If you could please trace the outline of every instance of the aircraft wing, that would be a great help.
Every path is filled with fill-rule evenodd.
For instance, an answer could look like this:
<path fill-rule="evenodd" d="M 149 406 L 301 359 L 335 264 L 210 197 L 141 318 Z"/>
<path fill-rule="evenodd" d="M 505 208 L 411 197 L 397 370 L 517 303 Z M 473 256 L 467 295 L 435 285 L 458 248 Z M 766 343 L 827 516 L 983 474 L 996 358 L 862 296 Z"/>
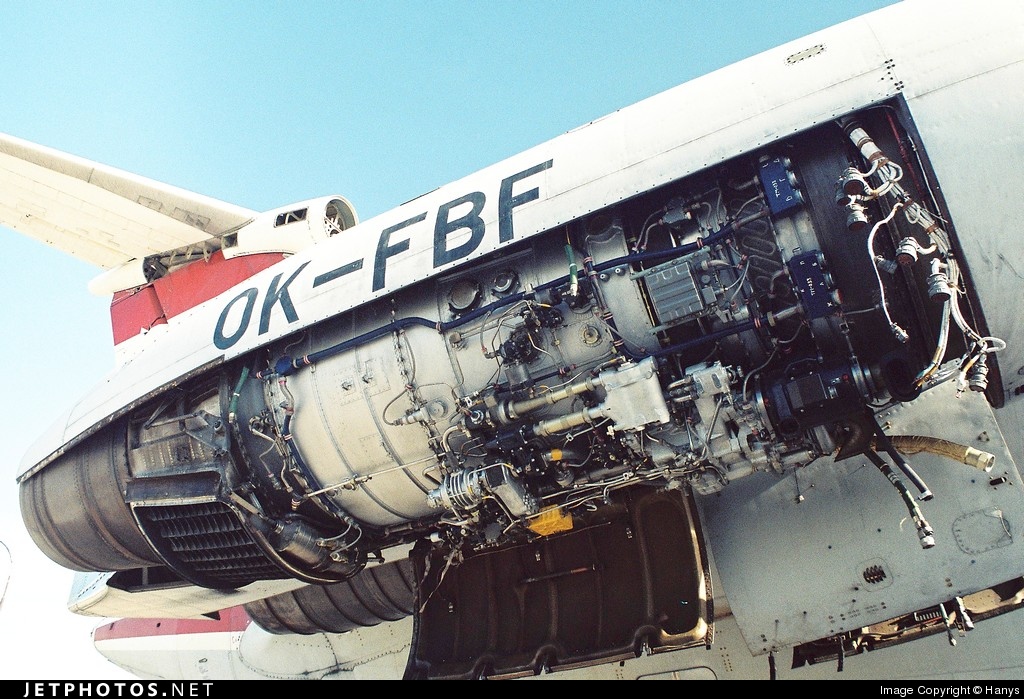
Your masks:
<path fill-rule="evenodd" d="M 0 224 L 104 269 L 112 269 L 132 260 L 200 243 L 242 226 L 256 216 L 257 212 L 35 144 L 0 133 Z"/>

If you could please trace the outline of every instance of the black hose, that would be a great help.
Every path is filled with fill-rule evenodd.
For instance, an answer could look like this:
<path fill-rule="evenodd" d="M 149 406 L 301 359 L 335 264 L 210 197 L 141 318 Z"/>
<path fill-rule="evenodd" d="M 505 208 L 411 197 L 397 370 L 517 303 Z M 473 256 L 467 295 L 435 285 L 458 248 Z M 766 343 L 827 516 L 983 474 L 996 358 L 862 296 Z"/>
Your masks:
<path fill-rule="evenodd" d="M 636 253 L 611 259 L 594 266 L 595 271 L 599 272 L 626 264 L 637 262 L 645 262 L 658 261 L 664 259 L 672 259 L 686 255 L 708 246 L 713 245 L 736 233 L 738 229 L 752 222 L 768 215 L 769 209 L 765 208 L 752 215 L 727 224 L 716 231 L 694 242 L 664 250 Z"/>
<path fill-rule="evenodd" d="M 757 327 L 762 321 L 752 320 L 726 327 L 717 331 L 680 343 L 653 352 L 651 356 L 658 357 L 678 353 L 716 341 L 724 337 L 734 335 Z"/>
<path fill-rule="evenodd" d="M 918 530 L 918 535 L 923 548 L 931 548 L 935 545 L 933 530 L 924 517 L 917 503 L 906 486 L 877 453 L 869 448 L 865 453 L 868 458 L 886 477 L 900 493 L 909 512 Z"/>
<path fill-rule="evenodd" d="M 879 444 L 883 449 L 918 489 L 921 494 L 921 501 L 927 501 L 932 499 L 933 495 L 926 484 L 913 469 L 894 446 L 877 421 L 872 414 L 871 419 L 873 424 L 873 428 Z"/>

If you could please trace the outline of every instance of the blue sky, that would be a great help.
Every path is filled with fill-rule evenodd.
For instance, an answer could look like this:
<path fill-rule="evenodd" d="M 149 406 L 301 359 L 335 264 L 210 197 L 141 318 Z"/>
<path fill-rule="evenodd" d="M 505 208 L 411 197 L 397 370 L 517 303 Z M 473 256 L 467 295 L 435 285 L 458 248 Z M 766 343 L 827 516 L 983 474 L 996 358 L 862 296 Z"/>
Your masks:
<path fill-rule="evenodd" d="M 364 220 L 425 192 L 674 85 L 805 34 L 886 5 L 893 0 L 803 0 L 791 2 L 676 0 L 545 2 L 442 0 L 427 2 L 329 2 L 42 2 L 4 3 L 0 11 L 4 40 L 0 50 L 0 131 L 249 208 L 263 210 L 329 193 L 345 196 Z M 93 651 L 89 631 L 100 621 L 73 616 L 65 607 L 72 574 L 54 565 L 32 546 L 22 525 L 14 479 L 23 453 L 60 413 L 101 379 L 113 363 L 107 299 L 90 296 L 85 287 L 98 270 L 3 228 L 4 262 L 0 310 L 7 404 L 0 452 L 8 476 L 0 480 L 0 539 L 12 550 L 13 572 L 0 613 L 0 679 L 115 679 L 127 676 Z"/>

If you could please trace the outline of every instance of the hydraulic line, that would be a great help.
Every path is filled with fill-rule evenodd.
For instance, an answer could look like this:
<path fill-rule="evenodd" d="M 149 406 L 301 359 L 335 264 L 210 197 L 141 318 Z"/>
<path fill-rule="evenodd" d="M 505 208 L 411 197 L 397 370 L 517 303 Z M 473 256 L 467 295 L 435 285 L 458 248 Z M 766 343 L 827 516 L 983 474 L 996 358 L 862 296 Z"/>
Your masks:
<path fill-rule="evenodd" d="M 751 320 L 737 323 L 692 339 L 652 352 L 651 355 L 655 357 L 669 356 L 711 343 L 716 342 L 722 338 L 757 328 L 776 325 L 778 322 L 797 315 L 801 310 L 799 306 L 793 306 L 774 313 L 770 313 L 765 316 L 758 316 Z"/>
<path fill-rule="evenodd" d="M 280 436 L 299 476 L 303 479 L 300 490 L 305 492 L 298 501 L 293 494 L 293 507 L 297 507 L 301 503 L 301 499 L 309 499 L 327 514 L 347 520 L 349 515 L 343 510 L 329 497 L 321 497 L 323 493 L 327 492 L 331 489 L 323 489 L 303 458 L 295 442 L 291 429 L 295 406 L 294 401 L 286 384 L 286 380 L 282 375 L 277 382 L 287 398 L 284 410 L 284 415 L 280 429 Z"/>
<path fill-rule="evenodd" d="M 265 378 L 269 375 L 288 376 L 302 368 L 362 345 L 391 333 L 418 326 L 427 328 L 443 333 L 471 322 L 498 309 L 527 299 L 532 293 L 558 287 L 571 281 L 568 274 L 536 287 L 533 291 L 515 293 L 447 322 L 434 321 L 421 317 L 409 317 L 397 319 L 362 334 L 316 352 L 296 358 L 281 357 L 270 370 L 255 373 L 256 378 Z M 627 352 L 623 352 L 632 359 L 637 357 Z"/>
<path fill-rule="evenodd" d="M 298 358 L 281 357 L 271 371 L 257 372 L 255 377 L 262 378 L 271 373 L 286 377 L 304 367 L 397 331 L 416 326 L 433 329 L 440 333 L 456 328 L 491 313 L 495 310 L 524 300 L 537 291 L 543 291 L 578 282 L 578 272 L 573 263 L 568 274 L 538 286 L 534 290 L 518 292 L 481 307 L 448 322 L 434 321 L 420 317 L 402 318 L 332 346 Z M 698 241 L 667 250 L 627 255 L 595 265 L 588 259 L 583 262 L 589 277 L 594 277 L 598 272 L 625 264 L 679 257 L 720 241 L 734 234 L 745 225 L 768 216 L 769 210 L 765 208 L 749 216 L 732 222 Z M 691 344 L 697 345 L 751 328 L 752 324 L 742 324 L 700 339 Z M 636 355 L 628 351 L 620 344 L 620 348 L 628 358 L 637 359 Z M 681 348 L 676 347 L 658 352 L 659 356 Z M 565 251 L 571 261 L 571 248 Z"/>
<path fill-rule="evenodd" d="M 932 360 L 928 367 L 920 373 L 919 377 L 914 382 L 915 387 L 921 387 L 938 369 L 946 352 L 948 341 L 950 318 L 952 314 L 950 298 L 946 300 L 943 304 L 940 332 Z"/>
<path fill-rule="evenodd" d="M 229 405 L 228 414 L 228 420 L 231 425 L 235 424 L 237 416 L 237 407 L 242 388 L 248 379 L 249 375 L 249 367 L 243 367 L 238 380 L 232 394 Z"/>
<path fill-rule="evenodd" d="M 686 255 L 708 246 L 713 245 L 726 238 L 737 233 L 739 229 L 752 222 L 767 217 L 770 209 L 765 208 L 747 217 L 731 222 L 714 232 L 694 242 L 665 250 L 636 253 L 611 259 L 594 266 L 594 269 L 598 272 L 634 262 L 644 262 L 657 261 L 679 257 Z"/>
<path fill-rule="evenodd" d="M 905 334 L 893 320 L 889 312 L 885 294 L 884 284 L 879 273 L 877 264 L 874 264 L 875 254 L 873 249 L 874 237 L 881 226 L 886 224 L 892 219 L 896 212 L 902 205 L 898 201 L 887 216 L 883 219 L 877 222 L 872 228 L 867 238 L 867 248 L 869 257 L 873 262 L 873 267 L 876 277 L 880 294 L 880 306 L 892 331 L 897 338 L 903 338 Z"/>
<path fill-rule="evenodd" d="M 705 335 L 652 352 L 651 354 L 656 357 L 668 356 L 710 343 L 715 342 L 722 338 L 743 332 L 758 327 L 761 323 L 760 319 L 756 320 L 751 320 L 736 324 Z"/>
<path fill-rule="evenodd" d="M 565 250 L 569 271 L 569 297 L 575 297 L 578 292 L 578 269 L 571 244 L 565 244 Z"/>
<path fill-rule="evenodd" d="M 933 495 L 924 482 L 916 473 L 894 446 L 889 437 L 883 430 L 872 414 L 870 417 L 876 437 L 877 442 L 883 449 L 893 460 L 904 474 L 911 480 L 921 493 L 921 500 L 926 501 L 932 499 Z"/>
<path fill-rule="evenodd" d="M 871 192 L 871 199 L 886 194 L 896 201 L 887 219 L 891 218 L 897 207 L 903 206 L 907 221 L 922 228 L 935 246 L 948 269 L 949 284 L 953 290 L 949 311 L 953 319 L 968 338 L 983 345 L 986 352 L 991 351 L 988 341 L 982 342 L 980 334 L 967 323 L 959 307 L 957 295 L 961 279 L 955 256 L 951 254 L 951 246 L 948 234 L 941 228 L 933 215 L 910 196 L 898 182 L 902 175 L 902 170 L 878 147 L 856 119 L 847 116 L 837 122 L 875 171 L 876 167 L 883 184 Z M 897 338 L 902 338 L 902 330 L 893 324 L 886 308 L 883 289 L 882 307 Z M 869 255 L 874 259 L 870 241 L 879 223 L 869 237 Z M 879 285 L 881 290 L 881 280 L 879 276 Z"/>
<path fill-rule="evenodd" d="M 919 507 L 905 485 L 886 463 L 874 450 L 868 449 L 865 453 L 868 458 L 899 491 L 918 531 L 918 535 L 922 548 L 928 549 L 935 546 L 934 531 L 924 517 Z"/>

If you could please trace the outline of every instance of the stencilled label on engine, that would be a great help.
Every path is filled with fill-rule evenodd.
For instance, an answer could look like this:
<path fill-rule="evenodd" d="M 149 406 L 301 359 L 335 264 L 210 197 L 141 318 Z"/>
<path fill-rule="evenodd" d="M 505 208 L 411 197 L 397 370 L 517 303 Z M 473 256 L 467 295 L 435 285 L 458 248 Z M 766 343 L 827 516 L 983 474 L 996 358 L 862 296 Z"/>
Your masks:
<path fill-rule="evenodd" d="M 829 278 L 822 267 L 821 257 L 819 251 L 812 251 L 797 256 L 789 261 L 788 266 L 793 284 L 799 295 L 807 317 L 813 319 L 829 315 L 835 312 L 838 306 L 833 296 Z"/>
<path fill-rule="evenodd" d="M 372 358 L 359 363 L 356 367 L 350 367 L 346 370 L 342 371 L 331 381 L 337 388 L 332 399 L 336 404 L 344 405 L 371 397 L 390 390 L 390 383 L 379 358 Z M 325 367 L 321 366 L 319 373 L 324 373 Z"/>

